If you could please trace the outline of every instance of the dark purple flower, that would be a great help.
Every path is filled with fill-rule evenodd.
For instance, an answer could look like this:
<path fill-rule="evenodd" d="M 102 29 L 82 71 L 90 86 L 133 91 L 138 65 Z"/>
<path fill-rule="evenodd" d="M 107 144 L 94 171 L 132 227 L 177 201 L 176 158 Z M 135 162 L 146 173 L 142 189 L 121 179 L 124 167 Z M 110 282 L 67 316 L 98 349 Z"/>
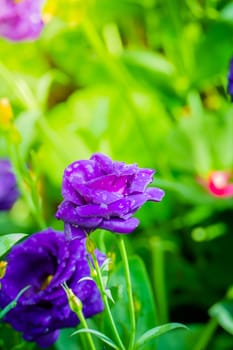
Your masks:
<path fill-rule="evenodd" d="M 62 191 L 64 200 L 58 208 L 56 215 L 57 218 L 65 221 L 65 230 L 67 234 L 79 237 L 79 238 L 97 228 L 101 228 L 107 230 L 126 234 L 131 232 L 138 226 L 139 220 L 131 216 L 147 201 L 160 201 L 165 194 L 161 189 L 152 187 L 147 189 L 148 184 L 153 181 L 154 170 L 140 168 L 135 164 L 128 165 L 122 162 L 114 161 L 102 154 L 96 153 L 88 160 L 81 160 L 73 163 L 65 169 L 63 178 Z"/>
<path fill-rule="evenodd" d="M 6 159 L 0 159 L 0 211 L 5 211 L 10 209 L 18 198 L 19 194 L 17 187 L 15 176 L 14 176 L 10 162 Z"/>
<path fill-rule="evenodd" d="M 44 0 L 0 0 L 0 35 L 6 38 L 13 41 L 30 40 L 35 40 L 40 34 L 43 27 L 43 22 L 41 16 L 41 8 Z"/>
<path fill-rule="evenodd" d="M 50 346 L 57 338 L 59 334 L 59 329 L 75 326 L 80 322 L 74 312 L 70 310 L 66 294 L 60 283 L 66 282 L 68 286 L 73 292 L 83 303 L 83 312 L 86 317 L 90 317 L 102 311 L 103 305 L 99 290 L 93 280 L 88 279 L 80 281 L 81 278 L 90 276 L 90 269 L 88 264 L 85 240 L 79 240 L 75 239 L 71 241 L 66 241 L 64 233 L 55 231 L 52 229 L 47 229 L 29 237 L 27 240 L 13 247 L 7 258 L 8 264 L 6 272 L 4 276 L 1 280 L 0 299 L 0 308 L 3 308 L 16 297 L 19 292 L 26 286 L 31 286 L 22 295 L 17 302 L 17 306 L 7 313 L 4 320 L 12 325 L 17 331 L 22 332 L 25 340 L 35 342 L 42 347 Z M 100 266 L 103 262 L 105 257 L 100 251 L 95 252 Z"/>
<path fill-rule="evenodd" d="M 230 94 L 232 102 L 233 100 L 233 57 L 230 62 L 229 72 L 228 77 L 228 84 L 227 89 L 229 94 Z"/>

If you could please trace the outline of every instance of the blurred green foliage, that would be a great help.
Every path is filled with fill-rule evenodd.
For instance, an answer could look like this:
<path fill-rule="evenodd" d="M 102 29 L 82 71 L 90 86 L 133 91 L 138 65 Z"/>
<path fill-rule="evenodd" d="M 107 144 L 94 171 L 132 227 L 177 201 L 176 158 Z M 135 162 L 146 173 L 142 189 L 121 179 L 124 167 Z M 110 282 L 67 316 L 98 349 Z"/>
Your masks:
<path fill-rule="evenodd" d="M 225 296 L 233 281 L 233 254 L 232 216 L 233 198 L 216 198 L 200 183 L 207 183 L 210 172 L 216 170 L 233 171 L 233 108 L 226 91 L 229 62 L 233 53 L 233 2 L 225 0 L 88 0 L 60 0 L 54 3 L 49 0 L 45 7 L 44 16 L 47 22 L 40 39 L 36 42 L 12 43 L 0 38 L 0 97 L 7 97 L 13 106 L 15 124 L 21 135 L 20 156 L 39 182 L 43 212 L 47 225 L 62 230 L 62 224 L 54 219 L 56 208 L 61 199 L 61 183 L 63 170 L 73 160 L 88 158 L 94 152 L 104 152 L 114 159 L 132 163 L 136 162 L 142 167 L 149 167 L 157 170 L 153 185 L 162 187 L 167 192 L 164 200 L 158 204 L 148 204 L 139 211 L 140 226 L 127 240 L 129 251 L 140 256 L 144 261 L 145 267 L 140 260 L 137 271 L 135 259 L 132 264 L 133 276 L 138 276 L 134 282 L 142 300 L 153 299 L 149 284 L 152 283 L 156 306 L 161 300 L 156 291 L 158 279 L 157 264 L 164 263 L 165 276 L 160 277 L 166 297 L 164 304 L 171 321 L 184 323 L 190 326 L 191 331 L 177 330 L 162 336 L 155 347 L 160 350 L 194 350 L 209 317 L 208 312 L 218 318 L 221 327 L 210 340 L 207 349 L 229 350 L 233 348 L 232 328 L 233 320 L 233 306 L 232 295 Z M 25 201 L 21 197 L 9 213 L 0 214 L 1 235 L 15 232 L 33 233 L 39 229 L 32 217 Z M 7 326 L 1 325 L 1 338 L 0 349 L 29 349 L 34 346 L 19 341 L 19 337 Z M 55 347 L 57 350 L 78 348 L 78 339 L 65 336 L 65 331 Z M 153 327 L 154 309 L 152 300 L 150 309 L 144 309 L 141 317 L 147 318 L 138 325 Z M 9 157 L 4 135 L 0 136 L 0 155 Z M 121 271 L 119 266 L 111 275 L 110 282 L 117 281 L 121 286 Z M 107 236 L 104 247 L 108 251 L 114 251 L 114 241 Z M 116 300 L 115 308 L 125 309 Z M 162 251 L 163 261 L 157 262 Z M 96 317 L 104 329 L 106 325 Z M 226 311 L 228 319 L 223 320 Z M 146 266 L 147 274 L 142 274 Z"/>

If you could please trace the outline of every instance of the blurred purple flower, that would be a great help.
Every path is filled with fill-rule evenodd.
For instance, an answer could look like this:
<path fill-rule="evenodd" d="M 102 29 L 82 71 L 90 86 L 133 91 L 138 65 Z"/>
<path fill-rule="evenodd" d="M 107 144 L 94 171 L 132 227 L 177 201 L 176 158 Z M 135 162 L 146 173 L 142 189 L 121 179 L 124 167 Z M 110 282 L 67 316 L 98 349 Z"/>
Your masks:
<path fill-rule="evenodd" d="M 14 176 L 10 162 L 6 159 L 0 159 L 0 211 L 5 211 L 10 209 L 18 198 L 19 194 L 17 187 L 15 176 Z"/>
<path fill-rule="evenodd" d="M 137 227 L 139 223 L 138 219 L 132 217 L 135 212 L 147 201 L 159 201 L 163 198 L 164 193 L 161 189 L 152 187 L 147 189 L 148 184 L 153 181 L 154 170 L 140 168 L 135 164 L 128 165 L 122 162 L 114 161 L 102 154 L 96 153 L 88 160 L 81 160 L 73 163 L 65 169 L 63 179 L 62 192 L 64 200 L 58 208 L 56 215 L 57 218 L 65 221 L 65 231 L 68 236 L 71 235 L 81 238 L 95 229 L 100 228 L 119 233 L 127 234 L 133 231 Z"/>
<path fill-rule="evenodd" d="M 0 35 L 8 39 L 13 41 L 34 40 L 39 36 L 43 27 L 43 23 L 41 15 L 41 8 L 44 0 L 0 0 Z"/>
<path fill-rule="evenodd" d="M 1 280 L 0 299 L 0 308 L 3 308 L 16 297 L 19 292 L 26 286 L 31 286 L 22 295 L 19 299 L 16 306 L 6 314 L 4 321 L 10 323 L 17 331 L 22 332 L 25 340 L 35 342 L 42 347 L 47 347 L 54 343 L 59 334 L 59 329 L 76 326 L 79 322 L 78 318 L 74 312 L 70 310 L 66 293 L 60 284 L 66 282 L 68 286 L 73 292 L 82 302 L 84 317 L 90 317 L 102 311 L 103 305 L 100 293 L 94 281 L 90 279 L 80 281 L 81 278 L 90 276 L 90 269 L 88 264 L 85 240 L 74 240 L 67 242 L 64 233 L 55 231 L 50 228 L 33 235 L 23 242 L 13 247 L 7 258 L 8 264 L 6 272 L 4 276 Z M 100 266 L 106 258 L 100 251 L 95 251 Z"/>
<path fill-rule="evenodd" d="M 231 97 L 232 102 L 233 100 L 233 57 L 230 62 L 230 64 L 228 76 L 228 84 L 227 88 L 228 92 Z"/>

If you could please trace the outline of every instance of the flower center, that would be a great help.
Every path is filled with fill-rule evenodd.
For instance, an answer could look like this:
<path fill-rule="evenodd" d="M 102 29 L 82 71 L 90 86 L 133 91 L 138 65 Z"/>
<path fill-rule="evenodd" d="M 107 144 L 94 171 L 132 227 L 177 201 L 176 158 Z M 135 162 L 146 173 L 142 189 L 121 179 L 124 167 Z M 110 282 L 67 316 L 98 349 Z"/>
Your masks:
<path fill-rule="evenodd" d="M 42 291 L 46 289 L 50 283 L 53 277 L 53 275 L 48 275 L 44 280 L 41 285 L 40 290 Z"/>
<path fill-rule="evenodd" d="M 7 266 L 7 262 L 5 261 L 0 261 L 0 278 L 1 280 L 4 276 L 6 271 Z"/>
<path fill-rule="evenodd" d="M 221 172 L 217 172 L 212 175 L 212 181 L 215 187 L 219 189 L 222 189 L 226 187 L 227 183 L 227 176 L 228 178 L 227 174 Z"/>

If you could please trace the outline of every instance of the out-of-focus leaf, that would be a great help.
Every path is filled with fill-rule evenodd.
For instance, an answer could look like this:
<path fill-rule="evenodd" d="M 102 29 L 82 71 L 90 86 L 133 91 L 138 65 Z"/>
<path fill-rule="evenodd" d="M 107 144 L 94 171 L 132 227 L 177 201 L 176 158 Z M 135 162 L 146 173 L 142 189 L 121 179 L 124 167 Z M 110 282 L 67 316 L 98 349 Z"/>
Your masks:
<path fill-rule="evenodd" d="M 211 316 L 216 318 L 217 319 L 219 324 L 228 332 L 233 335 L 233 301 L 227 300 L 225 300 L 214 305 L 210 308 L 209 312 Z"/>
<path fill-rule="evenodd" d="M 140 337 L 146 330 L 151 328 L 156 325 L 156 315 L 154 302 L 150 284 L 145 267 L 141 259 L 137 256 L 129 258 L 129 263 L 132 285 L 133 295 L 136 314 L 136 336 Z M 121 336 L 126 344 L 128 338 L 130 329 L 129 322 L 128 301 L 125 280 L 122 263 L 120 263 L 117 268 L 111 276 L 109 282 L 109 286 L 112 292 L 115 303 L 112 307 L 112 312 Z M 109 326 L 106 322 L 103 333 L 109 334 Z M 147 349 L 150 350 L 154 349 L 152 340 L 148 345 Z"/>
<path fill-rule="evenodd" d="M 26 234 L 22 233 L 14 233 L 6 235 L 1 235 L 0 238 L 0 256 L 4 255 L 8 250 L 10 250 L 13 245 L 26 236 Z"/>
<path fill-rule="evenodd" d="M 170 323 L 168 324 L 167 324 L 155 327 L 151 329 L 146 332 L 136 341 L 135 346 L 135 350 L 141 348 L 141 346 L 144 346 L 148 341 L 160 336 L 166 333 L 176 329 L 179 328 L 187 328 L 186 326 L 179 323 Z"/>
<path fill-rule="evenodd" d="M 140 67 L 145 70 L 158 75 L 161 77 L 162 75 L 165 79 L 169 77 L 170 77 L 174 74 L 175 68 L 171 63 L 166 60 L 163 56 L 153 52 L 148 51 L 150 50 L 144 51 L 130 51 L 128 50 L 124 52 L 123 59 L 130 64 L 134 64 L 136 66 Z"/>

